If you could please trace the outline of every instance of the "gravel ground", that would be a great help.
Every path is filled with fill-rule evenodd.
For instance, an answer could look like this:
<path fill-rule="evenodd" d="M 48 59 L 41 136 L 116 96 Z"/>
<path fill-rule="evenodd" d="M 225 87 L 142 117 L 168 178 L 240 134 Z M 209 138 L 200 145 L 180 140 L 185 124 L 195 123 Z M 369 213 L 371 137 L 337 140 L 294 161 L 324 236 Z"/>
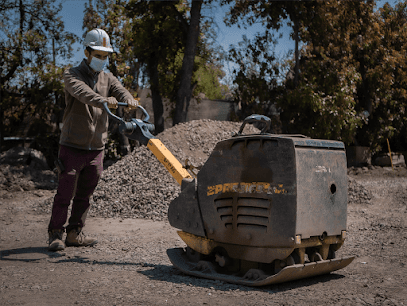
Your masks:
<path fill-rule="evenodd" d="M 146 219 L 89 217 L 85 232 L 98 238 L 99 242 L 94 248 L 68 248 L 62 252 L 55 253 L 47 251 L 46 230 L 50 215 L 38 210 L 32 210 L 45 200 L 53 196 L 54 190 L 41 189 L 9 192 L 0 201 L 0 297 L 1 305 L 147 305 L 333 305 L 356 306 L 372 305 L 401 306 L 407 304 L 407 269 L 405 265 L 407 242 L 407 176 L 384 176 L 383 170 L 375 169 L 361 175 L 350 175 L 355 199 L 348 207 L 348 236 L 344 246 L 338 252 L 338 256 L 356 255 L 356 260 L 346 268 L 327 275 L 271 286 L 253 288 L 186 276 L 173 268 L 166 255 L 166 249 L 185 246 L 167 221 L 155 221 Z M 371 196 L 369 201 L 360 200 L 357 196 L 359 188 Z M 398 169 L 397 174 L 406 170 Z"/>
<path fill-rule="evenodd" d="M 40 163 L 26 160 L 9 164 L 5 163 L 2 155 L 0 167 L 0 305 L 213 305 L 374 305 L 399 306 L 407 304 L 407 268 L 405 262 L 407 255 L 407 170 L 403 167 L 393 169 L 378 167 L 348 169 L 349 176 L 347 240 L 336 256 L 356 255 L 356 260 L 346 268 L 327 275 L 259 288 L 253 288 L 187 276 L 181 273 L 172 266 L 166 254 L 166 249 L 185 246 L 165 218 L 169 201 L 177 195 L 179 188 L 174 180 L 144 147 L 139 147 L 131 154 L 109 167 L 105 172 L 93 199 L 94 203 L 85 231 L 98 238 L 99 243 L 93 248 L 69 248 L 57 253 L 47 251 L 47 227 L 50 207 L 56 186 L 56 176 L 52 171 L 42 169 Z M 180 161 L 190 158 L 193 164 L 199 167 L 206 159 L 216 142 L 229 136 L 239 128 L 239 124 L 197 120 L 167 130 L 158 136 Z"/>

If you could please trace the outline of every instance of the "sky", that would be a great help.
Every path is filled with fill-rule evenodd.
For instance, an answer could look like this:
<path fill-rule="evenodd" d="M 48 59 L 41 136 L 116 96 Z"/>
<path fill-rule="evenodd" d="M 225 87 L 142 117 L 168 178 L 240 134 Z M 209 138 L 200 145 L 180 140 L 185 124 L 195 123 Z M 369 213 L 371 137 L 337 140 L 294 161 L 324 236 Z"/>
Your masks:
<path fill-rule="evenodd" d="M 226 51 L 229 49 L 229 45 L 237 43 L 242 40 L 242 35 L 246 34 L 248 37 L 261 30 L 261 26 L 254 26 L 247 30 L 240 29 L 236 26 L 232 27 L 226 27 L 223 22 L 223 18 L 227 10 L 225 7 L 219 7 L 209 11 L 208 10 L 201 12 L 204 14 L 214 14 L 215 20 L 218 26 L 217 32 L 218 34 L 218 42 Z M 64 22 L 66 31 L 71 32 L 82 38 L 83 33 L 82 26 L 83 21 L 85 4 L 88 0 L 61 0 L 63 9 L 60 13 Z M 76 44 L 76 47 L 81 49 L 75 54 L 74 63 L 80 62 L 83 58 L 83 48 L 81 44 Z M 292 45 L 286 44 L 281 45 L 281 51 L 287 51 L 294 46 L 291 40 Z"/>
<path fill-rule="evenodd" d="M 227 8 L 220 6 L 209 11 L 203 11 L 202 14 L 213 14 L 217 25 L 218 43 L 223 47 L 225 51 L 228 51 L 231 44 L 235 45 L 242 40 L 243 35 L 245 35 L 249 38 L 258 32 L 262 30 L 260 25 L 253 26 L 246 30 L 242 28 L 240 30 L 237 26 L 229 27 L 224 25 L 223 21 Z M 84 32 L 82 28 L 85 5 L 89 0 L 61 0 L 62 6 L 62 10 L 60 14 L 64 22 L 66 31 L 71 32 L 75 34 L 82 39 L 82 36 Z M 289 38 L 290 30 L 288 27 L 283 27 L 282 31 L 283 35 L 276 47 L 276 51 L 279 56 L 283 56 L 294 48 L 294 42 Z M 84 48 L 79 42 L 75 46 L 76 51 L 72 62 L 75 65 L 79 63 L 84 57 Z M 376 1 L 378 8 L 388 2 L 393 6 L 400 0 L 379 0 Z M 233 68 L 233 64 L 223 68 L 228 76 Z M 94 4 L 98 0 L 92 0 Z"/>

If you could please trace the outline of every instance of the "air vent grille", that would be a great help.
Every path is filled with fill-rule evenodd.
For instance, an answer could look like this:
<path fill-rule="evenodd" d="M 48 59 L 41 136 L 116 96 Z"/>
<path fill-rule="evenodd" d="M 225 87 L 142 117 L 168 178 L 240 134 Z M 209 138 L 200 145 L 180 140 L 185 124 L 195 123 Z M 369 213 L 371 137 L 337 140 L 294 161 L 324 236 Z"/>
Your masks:
<path fill-rule="evenodd" d="M 270 199 L 251 197 L 231 197 L 229 198 L 223 198 L 215 200 L 216 209 L 220 219 L 226 228 L 242 231 L 251 230 L 266 232 L 269 225 L 271 200 Z"/>

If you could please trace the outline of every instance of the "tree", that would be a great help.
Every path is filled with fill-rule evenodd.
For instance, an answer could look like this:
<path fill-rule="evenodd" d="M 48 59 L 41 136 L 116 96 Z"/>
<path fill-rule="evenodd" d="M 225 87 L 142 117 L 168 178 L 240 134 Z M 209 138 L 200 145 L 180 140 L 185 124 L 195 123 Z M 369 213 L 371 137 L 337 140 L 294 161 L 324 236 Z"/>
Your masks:
<path fill-rule="evenodd" d="M 233 72 L 235 76 L 234 83 L 236 87 L 234 91 L 235 102 L 239 104 L 241 110 L 237 113 L 238 119 L 242 119 L 248 115 L 254 113 L 267 114 L 272 117 L 275 113 L 275 102 L 277 98 L 281 93 L 282 89 L 280 85 L 282 77 L 281 74 L 284 69 L 284 67 L 277 57 L 274 51 L 274 45 L 278 42 L 277 31 L 283 26 L 283 21 L 290 18 L 294 20 L 292 24 L 293 30 L 293 35 L 296 42 L 295 55 L 295 67 L 294 79 L 296 84 L 298 82 L 299 66 L 299 28 L 305 21 L 307 17 L 306 8 L 310 5 L 306 2 L 276 1 L 267 2 L 263 1 L 238 1 L 226 0 L 221 3 L 231 5 L 225 20 L 226 25 L 232 25 L 236 24 L 240 27 L 250 26 L 256 23 L 261 23 L 264 27 L 264 32 L 258 33 L 251 39 L 244 37 L 243 41 L 230 49 L 229 60 L 237 64 L 238 68 Z"/>
<path fill-rule="evenodd" d="M 58 105 L 57 101 L 63 94 L 63 88 L 61 75 L 64 65 L 58 65 L 57 62 L 72 57 L 72 44 L 76 41 L 76 36 L 65 31 L 63 22 L 58 15 L 62 6 L 56 6 L 54 0 L 28 1 L 17 0 L 19 1 L 3 0 L 0 4 L 0 109 L 0 138 L 8 135 L 27 132 L 19 129 L 25 119 L 35 117 L 39 123 L 50 121 L 50 115 Z M 35 135 L 41 131 L 33 129 L 30 134 Z"/>
<path fill-rule="evenodd" d="M 272 48 L 274 42 L 273 37 L 269 32 L 262 35 L 257 35 L 253 40 L 243 37 L 244 40 L 230 50 L 229 59 L 237 64 L 238 68 L 233 71 L 235 75 L 234 83 L 236 87 L 234 90 L 234 101 L 241 107 L 236 119 L 242 119 L 254 113 L 261 114 L 270 114 L 270 108 L 273 104 L 276 97 L 276 91 L 278 86 L 277 77 L 279 72 L 279 68 L 275 61 L 275 55 Z"/>
<path fill-rule="evenodd" d="M 145 67 L 149 80 L 153 104 L 154 117 L 156 132 L 158 133 L 164 130 L 163 106 L 162 97 L 172 97 L 175 84 L 166 85 L 166 79 L 170 78 L 174 80 L 173 76 L 177 76 L 177 68 L 174 63 L 180 51 L 183 47 L 186 39 L 186 26 L 184 16 L 187 8 L 182 2 L 178 1 L 149 2 L 130 0 L 127 6 L 127 16 L 132 18 L 132 28 L 133 34 L 131 40 L 134 54 L 140 63 Z"/>
<path fill-rule="evenodd" d="M 208 26 L 200 27 L 201 19 L 200 12 L 203 1 L 193 1 L 190 8 L 187 1 L 172 1 L 156 2 L 130 1 L 128 7 L 128 14 L 133 20 L 133 50 L 139 61 L 145 65 L 151 88 L 154 110 L 154 117 L 160 120 L 154 124 L 161 126 L 158 131 L 163 130 L 162 105 L 162 97 L 167 98 L 176 105 L 173 117 L 173 124 L 185 121 L 191 96 L 195 94 L 197 88 L 206 89 L 201 82 L 206 75 L 218 76 L 219 66 L 215 64 L 216 53 L 209 53 L 205 43 L 209 41 L 204 39 L 201 33 L 208 30 Z M 217 88 L 221 87 L 218 81 L 214 83 Z M 199 70 L 202 77 L 196 76 Z M 190 18 L 187 17 L 189 12 Z"/>
<path fill-rule="evenodd" d="M 192 76 L 194 68 L 196 51 L 200 30 L 199 26 L 201 17 L 201 13 L 200 13 L 203 1 L 192 1 L 190 16 L 191 16 L 186 37 L 186 43 L 181 71 L 181 78 L 179 88 L 177 92 L 177 97 L 175 110 L 175 114 L 173 120 L 174 125 L 186 121 L 187 113 L 193 89 L 192 80 Z"/>
<path fill-rule="evenodd" d="M 270 86 L 270 96 L 275 97 L 286 132 L 304 133 L 308 136 L 343 140 L 346 144 L 357 144 L 370 146 L 372 150 L 380 150 L 381 144 L 387 138 L 399 134 L 405 125 L 405 98 L 404 94 L 405 48 L 403 43 L 406 38 L 405 22 L 406 18 L 406 4 L 400 3 L 393 9 L 387 5 L 375 12 L 375 1 L 294 1 L 288 2 L 276 1 L 265 3 L 258 1 L 236 1 L 230 12 L 229 21 L 236 22 L 241 18 L 250 23 L 259 20 L 266 26 L 266 32 L 269 28 L 278 30 L 281 19 L 290 18 L 294 36 L 304 44 L 300 53 L 291 60 L 287 61 L 291 70 L 279 86 Z M 255 49 L 260 52 L 254 57 L 254 63 L 260 66 L 264 51 L 260 49 L 258 41 L 249 43 L 247 49 Z M 271 74 L 263 77 L 256 69 L 261 81 L 272 85 L 271 80 L 279 77 Z M 250 87 L 251 81 L 247 76 L 243 79 L 236 78 L 241 84 L 238 88 Z M 248 104 L 250 110 L 250 105 L 267 104 L 265 100 L 258 102 Z"/>
<path fill-rule="evenodd" d="M 406 52 L 407 32 L 405 25 L 407 17 L 406 3 L 399 3 L 393 8 L 387 3 L 375 13 L 373 18 L 363 20 L 363 25 L 359 34 L 352 45 L 353 55 L 361 73 L 361 81 L 358 85 L 358 97 L 360 101 L 360 111 L 366 111 L 368 115 L 368 122 L 358 132 L 356 140 L 359 144 L 369 146 L 376 151 L 380 151 L 383 146 L 387 149 L 386 138 L 397 140 L 406 129 L 406 80 L 407 60 L 405 56 Z M 402 143 L 406 144 L 405 139 Z"/>
<path fill-rule="evenodd" d="M 244 21 L 242 24 L 245 28 L 248 24 L 250 26 L 256 23 L 261 23 L 265 29 L 265 34 L 257 37 L 256 42 L 260 47 L 262 43 L 266 43 L 268 46 L 268 37 L 271 35 L 270 30 L 278 31 L 283 25 L 283 20 L 288 20 L 288 25 L 292 27 L 293 31 L 291 35 L 295 42 L 295 58 L 294 83 L 298 82 L 299 66 L 299 51 L 300 29 L 303 25 L 308 23 L 312 9 L 312 3 L 309 1 L 263 1 L 259 0 L 245 1 L 221 0 L 222 5 L 229 5 L 233 3 L 228 14 L 225 18 L 225 23 L 228 25 L 232 25 L 236 24 L 240 27 L 240 21 Z M 258 38 L 263 37 L 263 42 Z"/>
<path fill-rule="evenodd" d="M 352 13 L 363 4 L 363 2 L 313 1 L 308 9 L 309 17 L 305 19 L 311 21 L 301 28 L 301 36 L 304 43 L 300 61 L 300 74 L 296 84 L 290 79 L 286 80 L 284 93 L 278 100 L 278 104 L 282 110 L 281 118 L 288 132 L 299 132 L 315 138 L 324 138 L 341 140 L 348 144 L 352 143 L 356 132 L 365 119 L 362 113 L 357 112 L 359 102 L 355 94 L 360 77 L 357 67 L 353 64 L 350 46 L 352 33 L 358 26 L 358 19 Z"/>
<path fill-rule="evenodd" d="M 341 133 L 348 133 L 348 144 L 354 144 L 368 146 L 374 151 L 379 151 L 386 142 L 386 138 L 397 137 L 404 126 L 406 116 L 404 111 L 405 99 L 404 92 L 405 85 L 404 81 L 406 65 L 404 41 L 407 33 L 404 27 L 406 16 L 406 4 L 397 4 L 394 9 L 387 5 L 375 11 L 375 3 L 371 1 L 349 1 L 345 2 L 331 1 L 321 3 L 315 11 L 318 16 L 326 16 L 313 22 L 303 36 L 306 43 L 306 49 L 309 53 L 303 57 L 304 62 L 310 62 L 319 63 L 325 66 L 325 78 L 318 81 L 320 85 L 324 84 L 325 88 L 341 81 L 340 74 L 355 75 L 347 84 L 354 86 L 353 95 L 354 103 L 347 108 L 354 112 L 354 121 L 358 121 L 357 125 L 350 134 L 348 129 L 343 129 Z M 321 70 L 312 73 L 315 77 Z"/>

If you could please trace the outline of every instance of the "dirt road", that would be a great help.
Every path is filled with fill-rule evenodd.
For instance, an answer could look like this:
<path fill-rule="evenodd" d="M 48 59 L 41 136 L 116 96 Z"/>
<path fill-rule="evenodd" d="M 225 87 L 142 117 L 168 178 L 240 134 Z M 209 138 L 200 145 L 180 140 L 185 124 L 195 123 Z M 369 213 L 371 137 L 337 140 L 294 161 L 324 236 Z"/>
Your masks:
<path fill-rule="evenodd" d="M 44 201 L 55 193 L 51 190 L 38 190 L 9 192 L 0 199 L 0 305 L 407 305 L 407 178 L 404 172 L 398 175 L 388 169 L 379 172 L 369 171 L 352 176 L 372 192 L 373 197 L 369 204 L 350 204 L 348 208 L 348 238 L 338 255 L 358 255 L 353 263 L 344 269 L 331 274 L 267 287 L 254 288 L 228 284 L 223 282 L 199 279 L 184 275 L 173 268 L 166 255 L 166 249 L 184 245 L 168 222 L 136 219 L 89 218 L 85 232 L 98 237 L 99 243 L 93 248 L 70 248 L 58 253 L 48 252 L 46 230 L 49 216 L 33 210 L 37 201 Z"/>

